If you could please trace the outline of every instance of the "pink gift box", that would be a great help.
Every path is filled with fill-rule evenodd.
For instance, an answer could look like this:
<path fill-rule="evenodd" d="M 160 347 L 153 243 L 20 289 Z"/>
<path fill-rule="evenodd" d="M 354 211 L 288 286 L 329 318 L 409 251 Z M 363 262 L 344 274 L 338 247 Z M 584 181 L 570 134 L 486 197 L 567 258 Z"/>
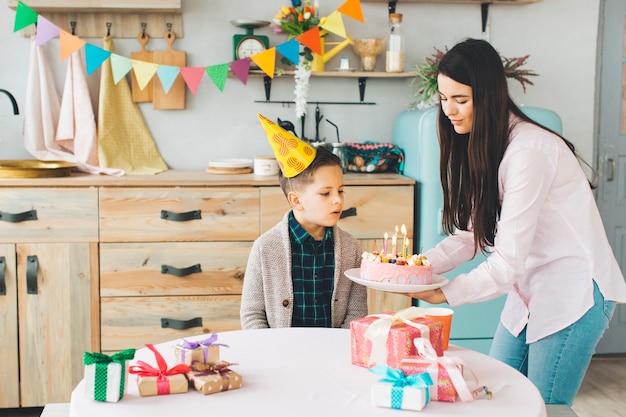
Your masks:
<path fill-rule="evenodd" d="M 415 342 L 417 346 L 418 355 L 405 357 L 400 364 L 399 369 L 407 375 L 427 373 L 431 376 L 433 384 L 430 388 L 430 395 L 432 400 L 448 402 L 456 402 L 457 395 L 462 401 L 472 401 L 474 398 L 474 391 L 479 390 L 480 385 L 475 375 L 459 358 L 449 357 L 436 357 L 433 348 L 429 347 L 427 341 L 420 339 L 416 339 Z"/>
<path fill-rule="evenodd" d="M 378 364 L 387 365 L 393 368 L 398 368 L 402 359 L 407 356 L 418 354 L 413 342 L 414 338 L 421 338 L 427 336 L 438 355 L 443 355 L 443 326 L 440 322 L 424 317 L 418 317 L 421 313 L 421 309 L 414 307 L 395 313 L 388 313 L 371 315 L 351 321 L 351 358 L 353 364 L 368 368 Z M 367 337 L 375 334 L 374 341 Z M 370 329 L 370 325 L 376 327 Z"/>

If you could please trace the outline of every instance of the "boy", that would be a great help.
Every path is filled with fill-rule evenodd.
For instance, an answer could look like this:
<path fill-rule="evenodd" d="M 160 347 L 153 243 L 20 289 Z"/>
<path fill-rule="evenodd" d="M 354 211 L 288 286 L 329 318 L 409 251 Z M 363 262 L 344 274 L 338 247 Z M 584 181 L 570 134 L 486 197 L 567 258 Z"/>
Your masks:
<path fill-rule="evenodd" d="M 256 240 L 251 251 L 244 279 L 240 316 L 243 329 L 275 327 L 349 327 L 351 320 L 367 315 L 367 296 L 365 287 L 352 282 L 343 274 L 346 270 L 359 267 L 362 253 L 359 241 L 336 226 L 343 208 L 343 177 L 340 158 L 323 148 L 315 149 L 259 114 L 280 165 L 279 183 L 291 207 L 279 223 Z"/>

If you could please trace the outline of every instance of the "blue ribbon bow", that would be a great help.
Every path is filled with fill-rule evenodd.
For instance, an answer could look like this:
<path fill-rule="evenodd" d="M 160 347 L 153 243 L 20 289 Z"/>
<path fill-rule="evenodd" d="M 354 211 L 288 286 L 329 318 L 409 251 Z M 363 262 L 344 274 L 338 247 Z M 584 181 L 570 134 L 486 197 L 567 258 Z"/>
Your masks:
<path fill-rule="evenodd" d="M 425 404 L 428 404 L 430 400 L 430 392 L 429 387 L 433 385 L 432 377 L 427 373 L 414 374 L 410 375 L 405 375 L 404 372 L 398 369 L 394 369 L 384 365 L 378 365 L 370 368 L 370 371 L 377 375 L 382 377 L 379 382 L 392 383 L 391 402 L 392 409 L 400 409 L 402 404 L 404 389 L 406 387 L 423 388 L 425 392 Z"/>

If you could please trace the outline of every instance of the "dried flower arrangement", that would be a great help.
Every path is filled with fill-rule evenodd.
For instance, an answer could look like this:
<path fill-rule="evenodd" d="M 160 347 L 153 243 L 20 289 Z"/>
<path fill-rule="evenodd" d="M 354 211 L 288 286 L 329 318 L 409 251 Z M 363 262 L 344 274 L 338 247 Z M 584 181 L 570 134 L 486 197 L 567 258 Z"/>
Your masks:
<path fill-rule="evenodd" d="M 409 105 L 409 109 L 418 109 L 430 107 L 438 104 L 438 100 L 437 93 L 438 89 L 437 84 L 437 71 L 439 62 L 447 51 L 447 46 L 444 51 L 434 47 L 435 51 L 430 57 L 426 57 L 424 63 L 416 68 L 417 74 L 413 82 L 416 87 L 415 97 L 418 99 Z M 539 76 L 533 70 L 520 68 L 525 65 L 530 55 L 513 58 L 507 58 L 501 55 L 503 65 L 506 78 L 514 79 L 520 83 L 525 94 L 527 85 L 535 85 L 528 77 Z"/>

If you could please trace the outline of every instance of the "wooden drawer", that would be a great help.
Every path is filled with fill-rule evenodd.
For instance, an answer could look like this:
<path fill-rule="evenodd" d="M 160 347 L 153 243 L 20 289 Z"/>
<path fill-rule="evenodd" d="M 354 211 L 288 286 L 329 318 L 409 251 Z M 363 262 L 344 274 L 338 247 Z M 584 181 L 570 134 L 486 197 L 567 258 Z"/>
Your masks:
<path fill-rule="evenodd" d="M 259 191 L 255 188 L 234 188 L 103 188 L 100 192 L 100 241 L 105 242 L 208 241 L 252 241 L 259 236 Z M 187 215 L 190 219 L 183 220 L 175 218 L 188 213 L 197 213 L 197 216 Z"/>
<path fill-rule="evenodd" d="M 5 243 L 36 242 L 94 242 L 98 240 L 98 200 L 97 189 L 39 188 L 2 188 L 0 192 L 0 242 Z M 25 220 L 20 221 L 14 217 L 32 211 L 32 215 Z"/>
<path fill-rule="evenodd" d="M 101 299 L 101 329 L 102 333 L 101 344 L 102 351 L 117 351 L 129 348 L 141 348 L 147 343 L 160 343 L 180 338 L 216 332 L 241 329 L 239 314 L 241 297 L 237 295 L 222 296 L 154 297 L 114 297 Z M 162 327 L 162 319 L 173 320 L 188 320 L 200 317 L 203 325 L 182 330 Z"/>
<path fill-rule="evenodd" d="M 242 285 L 247 261 L 252 244 L 251 242 L 192 242 L 190 243 L 104 243 L 100 245 L 100 265 L 101 287 L 100 296 L 105 297 L 117 296 L 176 295 L 186 295 L 241 294 Z M 172 268 L 187 269 L 190 274 L 178 277 Z M 199 273 L 196 266 L 202 271 Z"/>
<path fill-rule="evenodd" d="M 346 186 L 345 193 L 344 211 L 348 213 L 353 212 L 339 221 L 338 226 L 359 239 L 377 239 L 382 240 L 385 231 L 392 232 L 395 225 L 407 224 L 407 234 L 411 239 L 413 235 L 414 191 L 413 186 Z M 285 197 L 281 189 L 277 187 L 269 187 L 261 189 L 261 233 L 266 231 L 280 221 L 289 207 Z"/>

